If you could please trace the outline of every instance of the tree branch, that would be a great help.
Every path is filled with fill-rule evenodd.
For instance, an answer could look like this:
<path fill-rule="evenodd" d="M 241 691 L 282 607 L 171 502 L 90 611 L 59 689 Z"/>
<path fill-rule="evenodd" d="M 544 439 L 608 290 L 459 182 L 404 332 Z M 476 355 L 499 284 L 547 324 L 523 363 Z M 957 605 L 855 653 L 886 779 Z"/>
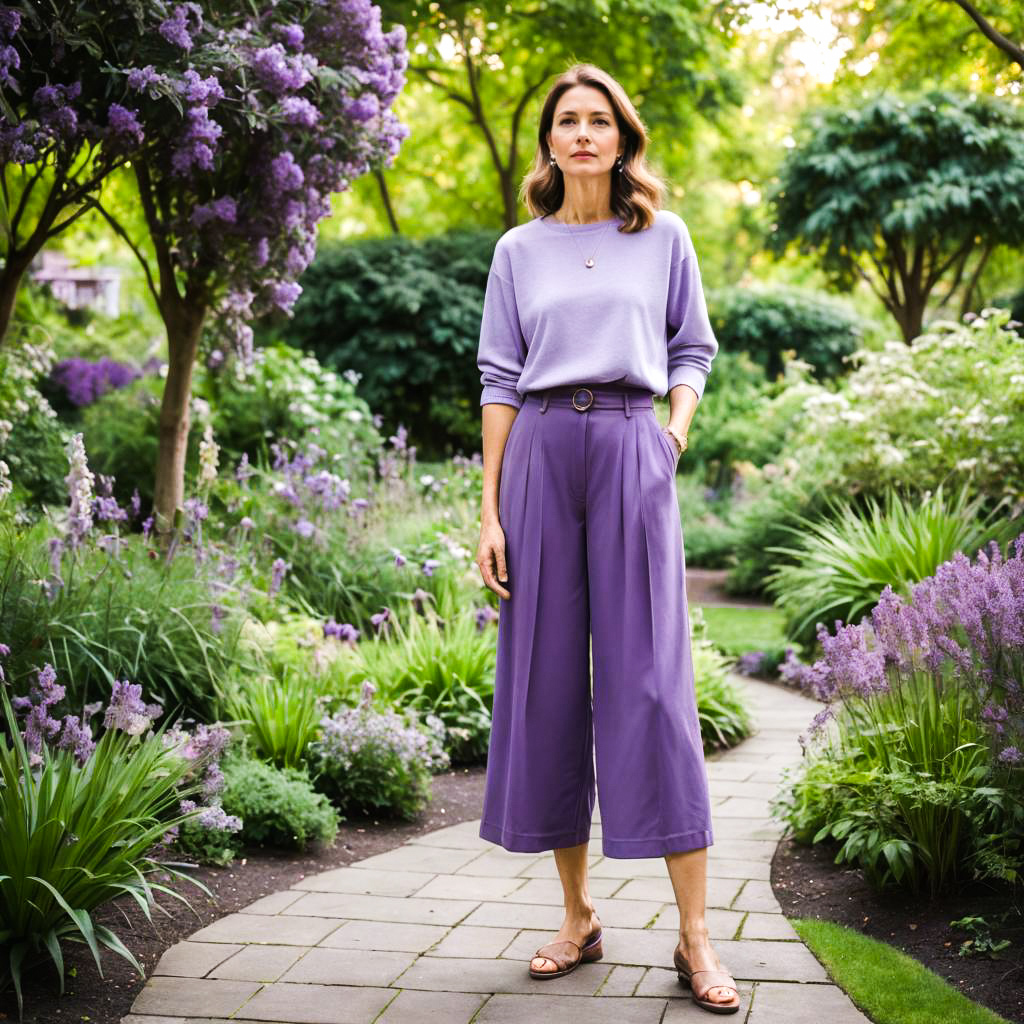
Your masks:
<path fill-rule="evenodd" d="M 136 256 L 142 266 L 149 289 L 159 308 L 160 304 L 160 297 L 147 260 L 145 256 L 132 240 L 125 229 L 97 199 L 93 201 L 96 208 L 108 222 L 114 230 L 126 243 Z"/>
<path fill-rule="evenodd" d="M 951 0 L 958 6 L 974 21 L 984 36 L 998 48 L 1006 53 L 1015 62 L 1024 67 L 1024 49 L 1005 36 L 992 25 L 969 0 Z"/>

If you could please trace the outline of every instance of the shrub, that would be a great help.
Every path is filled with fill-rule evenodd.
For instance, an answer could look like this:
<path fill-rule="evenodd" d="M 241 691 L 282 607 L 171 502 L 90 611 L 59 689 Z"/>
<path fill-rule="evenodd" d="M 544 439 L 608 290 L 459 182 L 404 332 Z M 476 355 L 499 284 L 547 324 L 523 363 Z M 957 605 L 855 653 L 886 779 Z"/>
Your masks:
<path fill-rule="evenodd" d="M 830 501 L 832 516 L 821 522 L 802 517 L 798 526 L 782 526 L 799 538 L 794 547 L 772 546 L 768 550 L 791 557 L 794 563 L 781 566 L 767 577 L 766 589 L 786 615 L 788 637 L 801 645 L 813 643 L 817 623 L 839 619 L 855 623 L 876 604 L 885 585 L 905 595 L 910 585 L 934 573 L 938 566 L 960 551 L 972 554 L 989 539 L 1007 540 L 1011 523 L 997 518 L 1004 501 L 983 519 L 979 519 L 983 496 L 968 500 L 969 483 L 964 483 L 958 496 L 947 501 L 941 485 L 924 499 L 904 500 L 894 491 L 889 492 L 884 511 L 872 497 L 865 516 L 853 505 Z"/>
<path fill-rule="evenodd" d="M 439 614 L 431 604 L 429 595 L 422 591 L 413 597 L 416 610 L 402 617 L 387 611 L 382 630 L 356 648 L 367 678 L 376 685 L 383 698 L 399 707 L 414 710 L 421 716 L 436 716 L 444 725 L 445 749 L 452 762 L 474 762 L 486 756 L 493 705 L 495 648 L 493 630 L 484 630 L 491 617 L 482 617 L 475 610 L 458 607 L 451 595 Z"/>
<path fill-rule="evenodd" d="M 56 393 L 60 395 L 62 408 L 80 408 L 93 403 L 109 391 L 123 388 L 143 374 L 139 368 L 104 356 L 95 361 L 76 356 L 59 361 L 51 371 L 49 381 Z"/>
<path fill-rule="evenodd" d="M 845 357 L 856 350 L 869 325 L 849 303 L 831 295 L 791 286 L 774 283 L 756 288 L 719 290 L 709 295 L 712 325 L 723 350 L 729 352 L 745 351 L 760 365 L 769 378 L 774 379 L 783 371 L 783 352 L 788 350 L 812 367 L 818 379 L 837 377 L 846 372 Z"/>
<path fill-rule="evenodd" d="M 801 379 L 799 366 L 786 367 L 791 379 L 786 392 L 757 412 L 773 421 L 783 406 L 788 424 L 785 443 L 778 459 L 749 472 L 753 500 L 738 514 L 737 569 L 729 576 L 732 592 L 754 592 L 780 559 L 768 546 L 786 544 L 777 527 L 784 523 L 795 525 L 801 516 L 818 520 L 828 496 L 881 499 L 891 488 L 910 496 L 969 481 L 973 493 L 983 495 L 990 510 L 1004 499 L 1018 503 L 1024 492 L 1024 354 L 1024 340 L 1008 326 L 1009 311 L 990 308 L 964 325 L 940 320 L 910 345 L 888 341 L 881 351 L 859 351 L 854 358 L 857 368 L 835 392 Z"/>
<path fill-rule="evenodd" d="M 470 452 L 480 450 L 479 373 L 474 362 L 488 269 L 496 239 L 493 231 L 455 231 L 420 241 L 403 236 L 323 245 L 303 277 L 303 292 L 294 307 L 294 317 L 279 328 L 281 337 L 291 345 L 314 354 L 324 365 L 338 372 L 353 370 L 359 375 L 360 396 L 389 424 L 403 424 L 417 440 L 426 459 L 446 458 L 452 448 Z"/>
<path fill-rule="evenodd" d="M 413 818 L 430 800 L 430 775 L 449 765 L 440 736 L 444 727 L 439 720 L 428 717 L 422 729 L 414 712 L 399 713 L 390 708 L 378 712 L 371 704 L 377 687 L 367 680 L 359 705 L 325 717 L 322 722 L 323 736 L 310 746 L 310 772 L 317 790 L 326 794 L 341 811 L 390 814 L 403 818 Z"/>
<path fill-rule="evenodd" d="M 338 815 L 325 795 L 315 792 L 306 772 L 292 768 L 278 768 L 255 759 L 233 755 L 224 761 L 225 786 L 222 796 L 222 804 L 226 812 L 239 816 L 244 823 L 241 835 L 245 842 L 303 849 L 311 842 L 333 843 L 337 833 Z"/>

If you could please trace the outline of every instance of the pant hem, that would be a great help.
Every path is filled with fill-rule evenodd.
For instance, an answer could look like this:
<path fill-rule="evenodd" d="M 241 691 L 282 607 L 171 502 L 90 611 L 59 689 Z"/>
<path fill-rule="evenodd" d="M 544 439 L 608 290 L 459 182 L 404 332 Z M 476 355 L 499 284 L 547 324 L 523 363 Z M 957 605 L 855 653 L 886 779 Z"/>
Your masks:
<path fill-rule="evenodd" d="M 618 839 L 602 836 L 602 847 L 604 856 L 620 859 L 649 858 L 713 846 L 713 834 L 711 830 L 698 830 L 664 836 L 639 839 Z"/>
<path fill-rule="evenodd" d="M 511 852 L 544 852 L 558 848 L 575 846 L 590 841 L 590 827 L 574 832 L 549 833 L 539 834 L 518 833 L 481 820 L 479 832 L 480 837 L 497 844 Z"/>

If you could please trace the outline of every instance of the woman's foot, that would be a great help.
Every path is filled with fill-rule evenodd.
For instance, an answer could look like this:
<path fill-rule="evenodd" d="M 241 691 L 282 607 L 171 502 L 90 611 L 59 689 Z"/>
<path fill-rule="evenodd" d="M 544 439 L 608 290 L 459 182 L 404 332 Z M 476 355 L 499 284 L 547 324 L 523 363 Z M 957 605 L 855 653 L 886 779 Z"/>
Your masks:
<path fill-rule="evenodd" d="M 724 970 L 710 943 L 708 931 L 705 927 L 701 929 L 681 930 L 678 947 L 693 972 L 704 970 Z M 708 990 L 704 997 L 712 1002 L 728 1004 L 735 1000 L 735 994 L 732 989 L 722 986 L 714 986 Z"/>
<path fill-rule="evenodd" d="M 582 946 L 586 937 L 601 925 L 595 909 L 591 908 L 589 912 L 571 915 L 567 914 L 557 935 L 552 941 L 570 940 Z M 531 968 L 539 972 L 554 971 L 558 969 L 558 965 L 548 957 L 538 956 L 531 960 Z"/>

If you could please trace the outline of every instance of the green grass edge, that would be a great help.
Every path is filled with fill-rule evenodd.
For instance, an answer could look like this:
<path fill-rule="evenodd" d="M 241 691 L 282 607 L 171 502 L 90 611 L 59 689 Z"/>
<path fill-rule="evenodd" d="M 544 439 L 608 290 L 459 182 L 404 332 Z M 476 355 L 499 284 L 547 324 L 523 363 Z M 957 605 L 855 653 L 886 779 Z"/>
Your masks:
<path fill-rule="evenodd" d="M 971 1000 L 937 974 L 910 956 L 885 943 L 833 922 L 809 918 L 787 918 L 803 942 L 819 960 L 832 979 L 875 1024 L 965 1024 L 1013 1024 L 1005 1018 Z"/>

